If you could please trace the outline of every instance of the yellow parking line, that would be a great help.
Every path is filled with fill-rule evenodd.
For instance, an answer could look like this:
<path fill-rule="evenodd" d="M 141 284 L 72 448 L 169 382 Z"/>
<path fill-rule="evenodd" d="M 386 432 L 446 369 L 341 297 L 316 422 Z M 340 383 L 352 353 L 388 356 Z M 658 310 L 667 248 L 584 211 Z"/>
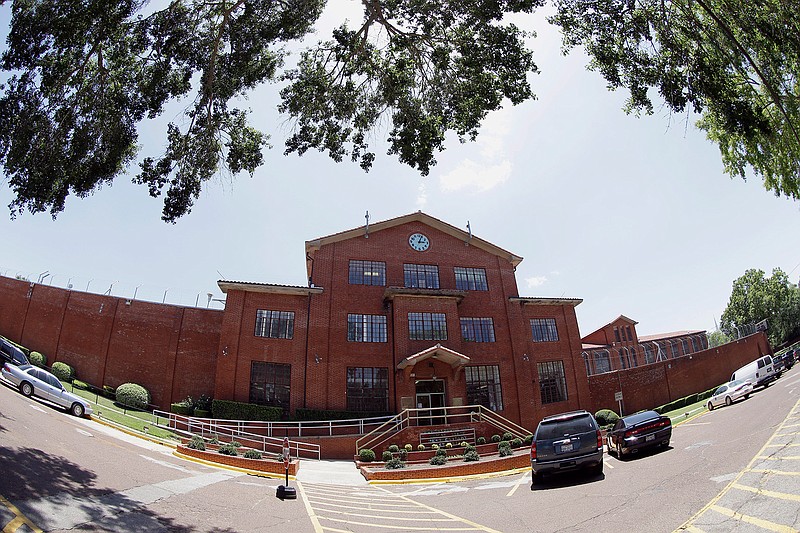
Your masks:
<path fill-rule="evenodd" d="M 705 533 L 705 531 L 701 529 L 694 526 L 689 526 L 684 530 L 692 533 Z"/>
<path fill-rule="evenodd" d="M 756 457 L 757 459 L 768 460 L 777 460 L 781 461 L 794 460 L 800 460 L 800 456 L 781 456 L 779 457 L 773 456 L 760 455 Z"/>
<path fill-rule="evenodd" d="M 37 527 L 26 517 L 20 512 L 18 508 L 0 494 L 0 502 L 12 512 L 16 516 L 9 523 L 5 525 L 2 531 L 4 533 L 15 533 L 20 526 L 26 525 L 36 533 L 43 533 L 43 530 Z"/>
<path fill-rule="evenodd" d="M 735 483 L 732 487 L 740 490 L 747 491 L 761 495 L 765 496 L 793 501 L 800 501 L 800 495 L 791 494 L 772 491 L 767 490 L 748 486 Z"/>
<path fill-rule="evenodd" d="M 311 521 L 313 526 L 316 533 L 323 533 L 323 528 L 320 523 L 306 495 L 305 490 L 303 490 L 301 482 L 298 479 L 296 482 L 297 490 L 300 494 L 303 500 L 308 515 Z"/>
<path fill-rule="evenodd" d="M 781 533 L 795 533 L 798 531 L 792 527 L 776 523 L 755 517 L 742 514 L 727 508 L 716 505 L 712 505 L 710 509 L 719 513 L 737 520 L 751 524 L 764 529 Z"/>
<path fill-rule="evenodd" d="M 800 476 L 800 471 L 785 471 L 770 469 L 753 469 L 749 472 L 760 473 L 767 473 L 773 475 L 798 476 Z"/>

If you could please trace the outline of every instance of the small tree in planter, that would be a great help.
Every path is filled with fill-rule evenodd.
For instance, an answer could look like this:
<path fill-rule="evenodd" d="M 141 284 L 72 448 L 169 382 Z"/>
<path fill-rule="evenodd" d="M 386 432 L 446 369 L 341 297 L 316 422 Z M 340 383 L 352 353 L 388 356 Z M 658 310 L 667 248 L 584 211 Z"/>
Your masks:
<path fill-rule="evenodd" d="M 406 467 L 405 463 L 398 458 L 393 458 L 385 463 L 385 468 L 390 469 L 398 469 Z"/>
<path fill-rule="evenodd" d="M 429 460 L 429 464 L 432 465 L 438 466 L 445 465 L 447 462 L 447 456 L 445 455 L 443 456 L 439 455 L 435 455 Z"/>
<path fill-rule="evenodd" d="M 359 452 L 359 457 L 360 461 L 365 462 L 371 462 L 375 460 L 376 456 L 373 450 L 369 449 L 361 449 Z"/>
<path fill-rule="evenodd" d="M 204 439 L 198 435 L 193 435 L 191 439 L 187 444 L 187 448 L 201 451 L 205 451 L 206 448 Z"/>
<path fill-rule="evenodd" d="M 260 451 L 252 449 L 248 449 L 243 455 L 244 458 L 251 459 L 262 459 L 262 454 Z"/>
<path fill-rule="evenodd" d="M 426 449 L 424 444 L 420 444 L 417 446 L 417 450 L 420 451 L 424 451 Z"/>
<path fill-rule="evenodd" d="M 498 445 L 498 452 L 500 457 L 508 456 L 513 454 L 510 443 L 507 441 L 501 441 Z"/>
<path fill-rule="evenodd" d="M 385 450 L 382 454 L 382 461 L 387 462 L 393 459 L 393 454 L 390 450 Z"/>
<path fill-rule="evenodd" d="M 477 440 L 477 444 L 480 445 L 486 444 L 486 438 L 483 436 L 479 436 Z"/>

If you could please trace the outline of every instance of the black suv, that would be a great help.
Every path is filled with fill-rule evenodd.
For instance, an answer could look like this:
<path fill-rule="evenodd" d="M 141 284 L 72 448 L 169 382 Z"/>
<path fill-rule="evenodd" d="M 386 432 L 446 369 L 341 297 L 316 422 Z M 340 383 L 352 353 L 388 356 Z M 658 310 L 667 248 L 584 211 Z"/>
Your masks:
<path fill-rule="evenodd" d="M 30 363 L 24 352 L 14 345 L 2 338 L 0 338 L 0 359 L 1 357 L 0 366 L 3 360 L 4 361 L 18 366 Z"/>
<path fill-rule="evenodd" d="M 532 484 L 540 483 L 544 474 L 558 473 L 587 468 L 593 475 L 600 476 L 603 471 L 603 448 L 602 435 L 594 416 L 585 410 L 581 410 L 545 417 L 539 424 L 532 440 L 531 448 Z"/>

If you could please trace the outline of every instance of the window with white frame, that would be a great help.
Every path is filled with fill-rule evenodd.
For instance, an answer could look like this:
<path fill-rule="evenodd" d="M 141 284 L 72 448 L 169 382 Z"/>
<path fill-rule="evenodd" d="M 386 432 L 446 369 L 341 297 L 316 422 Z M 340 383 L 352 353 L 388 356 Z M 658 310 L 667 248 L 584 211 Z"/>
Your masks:
<path fill-rule="evenodd" d="M 257 314 L 255 326 L 255 336 L 272 338 L 289 339 L 293 339 L 294 319 L 294 312 L 286 311 L 262 310 L 257 310 Z"/>
<path fill-rule="evenodd" d="M 387 342 L 387 317 L 383 315 L 348 314 L 348 341 L 353 342 Z"/>
<path fill-rule="evenodd" d="M 537 363 L 539 378 L 540 391 L 542 405 L 564 401 L 568 399 L 563 361 L 553 361 Z"/>
<path fill-rule="evenodd" d="M 469 342 L 495 342 L 495 337 L 492 318 L 461 318 L 460 321 L 462 336 L 463 340 Z"/>
<path fill-rule="evenodd" d="M 555 318 L 536 318 L 530 320 L 533 342 L 550 342 L 559 341 Z"/>

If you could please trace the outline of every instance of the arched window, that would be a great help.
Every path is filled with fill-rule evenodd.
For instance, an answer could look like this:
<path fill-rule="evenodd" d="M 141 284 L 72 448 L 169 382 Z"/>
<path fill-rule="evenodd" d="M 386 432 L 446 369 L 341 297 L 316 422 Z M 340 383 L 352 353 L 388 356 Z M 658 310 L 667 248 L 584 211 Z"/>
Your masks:
<path fill-rule="evenodd" d="M 611 370 L 610 355 L 608 350 L 598 350 L 593 352 L 595 370 L 598 374 L 612 371 Z"/>
<path fill-rule="evenodd" d="M 669 341 L 670 345 L 671 358 L 677 358 L 679 355 L 678 348 L 678 344 L 676 340 L 672 339 Z"/>
<path fill-rule="evenodd" d="M 660 361 L 668 359 L 668 353 L 667 342 L 663 341 L 655 343 L 657 344 L 657 348 L 656 361 Z"/>
<path fill-rule="evenodd" d="M 587 376 L 591 376 L 593 373 L 591 369 L 590 359 L 589 358 L 589 354 L 585 351 L 581 353 L 581 357 L 583 358 L 585 364 Z"/>
<path fill-rule="evenodd" d="M 689 343 L 686 338 L 682 338 L 681 341 L 683 352 L 682 356 L 691 353 L 689 347 Z"/>
<path fill-rule="evenodd" d="M 619 349 L 618 352 L 620 363 L 620 369 L 624 369 L 628 368 L 627 359 L 627 350 L 623 349 Z"/>
<path fill-rule="evenodd" d="M 700 349 L 698 341 L 696 337 L 694 336 L 693 336 L 689 339 L 691 340 L 693 352 L 697 352 L 701 350 Z"/>
<path fill-rule="evenodd" d="M 651 344 L 642 344 L 645 354 L 645 363 L 648 364 L 655 362 L 655 354 L 653 348 Z"/>
<path fill-rule="evenodd" d="M 630 347 L 630 352 L 631 358 L 633 362 L 633 366 L 636 367 L 638 366 L 637 353 L 635 347 Z"/>

